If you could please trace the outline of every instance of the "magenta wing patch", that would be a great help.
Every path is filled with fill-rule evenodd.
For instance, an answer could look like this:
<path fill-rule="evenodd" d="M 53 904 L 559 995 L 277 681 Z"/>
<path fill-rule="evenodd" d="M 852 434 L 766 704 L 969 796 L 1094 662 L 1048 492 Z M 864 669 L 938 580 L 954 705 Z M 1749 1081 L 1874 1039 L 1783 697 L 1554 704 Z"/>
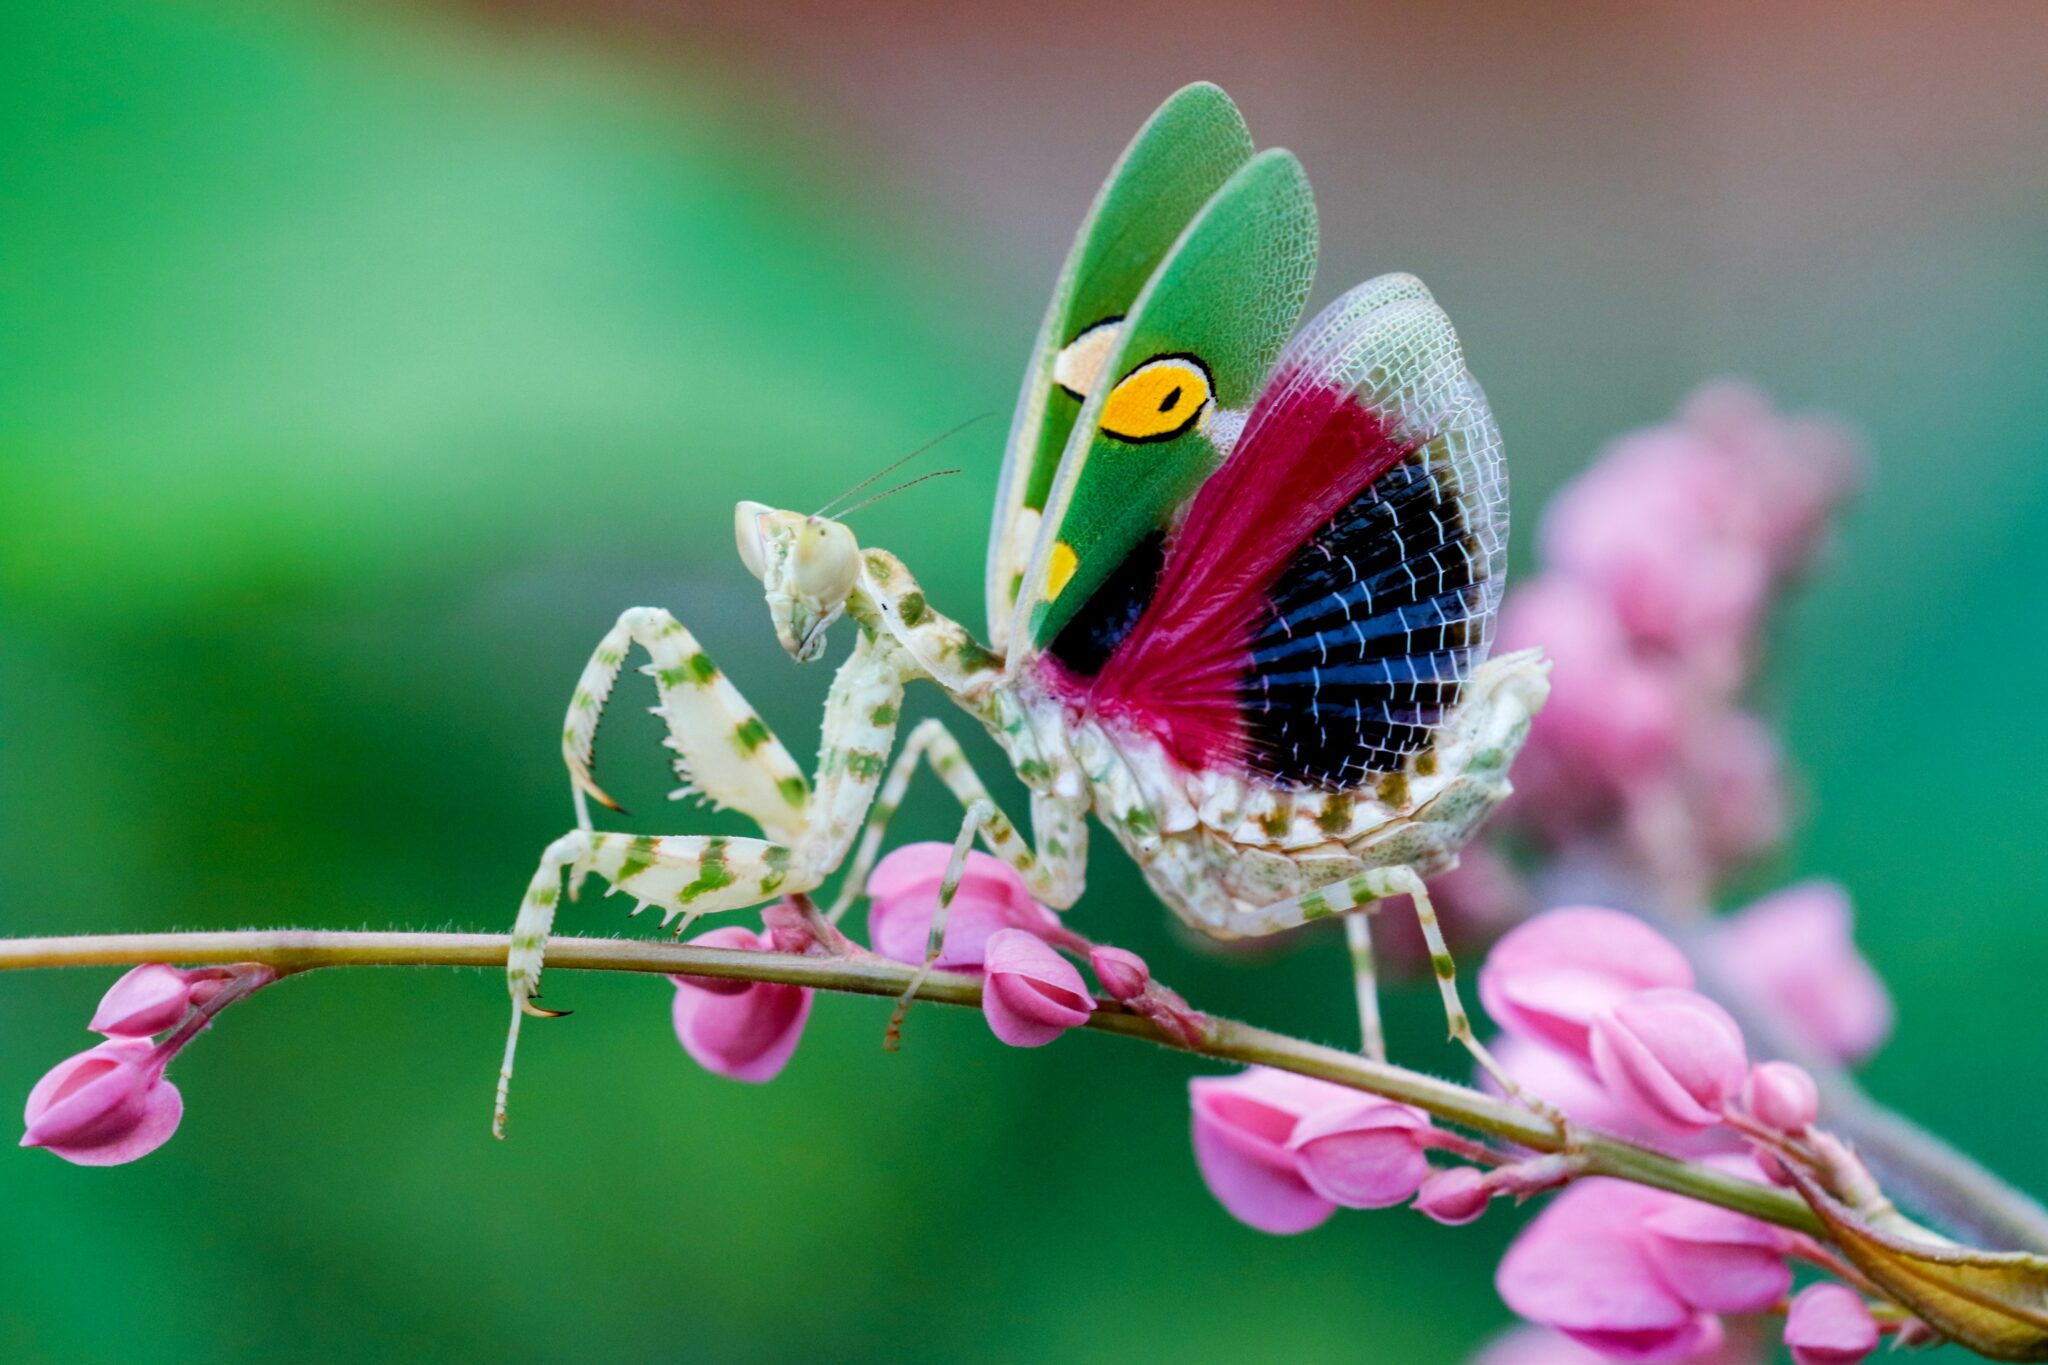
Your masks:
<path fill-rule="evenodd" d="M 1232 767 L 1295 786 L 1333 790 L 1360 786 L 1424 749 L 1486 651 L 1504 579 L 1507 494 L 1497 431 L 1446 318 L 1415 281 L 1394 276 L 1356 289 L 1317 318 L 1288 351 L 1230 456 L 1194 497 L 1178 532 L 1134 551 L 1089 619 L 1076 621 L 1049 652 L 1047 668 L 1067 695 L 1099 716 L 1150 730 L 1190 767 Z"/>

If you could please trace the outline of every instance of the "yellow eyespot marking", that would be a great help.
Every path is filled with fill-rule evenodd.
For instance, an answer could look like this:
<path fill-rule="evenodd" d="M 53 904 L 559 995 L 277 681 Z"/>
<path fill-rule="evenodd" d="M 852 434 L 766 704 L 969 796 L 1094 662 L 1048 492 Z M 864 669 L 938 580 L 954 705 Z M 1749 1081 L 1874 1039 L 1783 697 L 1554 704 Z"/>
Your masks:
<path fill-rule="evenodd" d="M 1047 574 L 1046 600 L 1055 600 L 1071 580 L 1078 567 L 1078 555 L 1066 541 L 1057 541 L 1052 549 Z"/>
<path fill-rule="evenodd" d="M 1105 433 L 1130 442 L 1164 441 L 1180 435 L 1197 421 L 1211 401 L 1211 386 L 1207 371 L 1193 356 L 1167 356 L 1155 358 L 1131 372 L 1109 394 L 1101 411 L 1100 426 Z"/>

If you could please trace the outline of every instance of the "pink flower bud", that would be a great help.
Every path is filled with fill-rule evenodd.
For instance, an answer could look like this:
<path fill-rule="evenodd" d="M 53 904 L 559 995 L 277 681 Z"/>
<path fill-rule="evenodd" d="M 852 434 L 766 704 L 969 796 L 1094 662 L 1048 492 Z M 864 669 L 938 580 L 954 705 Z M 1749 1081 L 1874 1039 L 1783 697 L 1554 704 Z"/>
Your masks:
<path fill-rule="evenodd" d="M 1336 1203 L 1314 1190 L 1303 1175 L 1298 1157 L 1287 1145 L 1302 1117 L 1328 1107 L 1350 1104 L 1359 1093 L 1331 1083 L 1263 1067 L 1253 1067 L 1233 1077 L 1197 1077 L 1190 1082 L 1194 1153 L 1206 1186 L 1230 1214 L 1255 1229 L 1281 1235 L 1299 1233 L 1321 1224 L 1335 1211 Z"/>
<path fill-rule="evenodd" d="M 1591 1033 L 1594 1069 L 1609 1093 L 1650 1121 L 1685 1133 L 1718 1125 L 1722 1106 L 1740 1091 L 1749 1068 L 1739 1027 L 1720 1006 L 1692 991 L 1665 987 L 1635 994 L 1609 1008 L 1596 1019 Z"/>
<path fill-rule="evenodd" d="M 1808 1042 L 1841 1061 L 1857 1062 L 1874 1050 L 1890 1032 L 1893 1009 L 1884 985 L 1853 944 L 1851 904 L 1842 888 L 1826 881 L 1809 881 L 1792 886 L 1759 900 L 1724 923 L 1714 945 L 1727 970 L 1740 975 L 1800 1030 Z"/>
<path fill-rule="evenodd" d="M 742 1082 L 766 1083 L 783 1070 L 799 1043 L 811 1007 L 812 989 L 792 985 L 748 982 L 696 976 L 671 975 L 676 991 L 671 1010 L 677 1038 L 690 1057 L 711 1072 Z M 735 925 L 712 930 L 690 941 L 696 946 L 761 951 L 769 946 L 750 929 Z"/>
<path fill-rule="evenodd" d="M 1880 1336 L 1876 1323 L 1860 1295 L 1836 1283 L 1819 1283 L 1808 1287 L 1794 1298 L 1786 1319 L 1785 1341 L 1797 1365 L 1855 1365 L 1876 1350 Z"/>
<path fill-rule="evenodd" d="M 1772 1227 L 1732 1211 L 1690 1200 L 1679 1199 L 1644 1218 L 1645 1246 L 1650 1261 L 1665 1281 L 1695 1308 L 1716 1313 L 1758 1313 L 1779 1302 L 1790 1289 L 1792 1274 L 1784 1258 L 1784 1241 Z"/>
<path fill-rule="evenodd" d="M 1659 1273 L 1648 1252 L 1644 1219 L 1680 1201 L 1678 1197 L 1615 1180 L 1582 1179 L 1555 1197 L 1521 1232 L 1499 1265 L 1495 1283 L 1506 1304 L 1525 1319 L 1553 1328 L 1611 1359 L 1648 1362 L 1683 1361 L 1716 1349 L 1724 1337 L 1718 1317 L 1698 1307 Z"/>
<path fill-rule="evenodd" d="M 28 1097 L 24 1115 L 26 1131 L 19 1145 L 46 1148 L 73 1164 L 93 1166 L 124 1164 L 148 1154 L 170 1138 L 182 1117 L 182 1100 L 177 1088 L 162 1076 L 164 1058 L 144 1039 L 113 1039 L 60 1062 L 39 1080 Z"/>
<path fill-rule="evenodd" d="M 1302 1117 L 1285 1145 L 1296 1156 L 1303 1179 L 1321 1196 L 1344 1208 L 1372 1209 L 1391 1207 L 1412 1197 L 1430 1174 L 1424 1141 L 1432 1126 L 1424 1111 L 1378 1097 L 1360 1095 L 1351 1101 L 1322 1107 Z"/>
<path fill-rule="evenodd" d="M 1066 1030 L 1087 1022 L 1095 1002 L 1078 970 L 1049 945 L 1024 929 L 999 929 L 987 939 L 985 961 L 986 978 L 982 998 L 983 1013 L 999 1040 L 1016 1047 L 1039 1047 L 1051 1042 Z"/>
<path fill-rule="evenodd" d="M 116 981 L 102 999 L 89 1026 L 91 1030 L 111 1037 L 147 1038 L 177 1026 L 193 1002 L 193 988 L 185 973 L 165 964 L 143 964 L 132 969 Z"/>
<path fill-rule="evenodd" d="M 1818 1116 L 1819 1096 L 1814 1078 L 1802 1068 L 1789 1062 L 1773 1061 L 1759 1064 L 1752 1070 L 1747 1087 L 1747 1102 L 1752 1115 L 1765 1126 L 1780 1132 L 1796 1133 L 1813 1123 Z"/>
<path fill-rule="evenodd" d="M 1057 917 L 1033 900 L 1022 877 L 1005 861 L 979 851 L 970 851 L 948 915 L 946 929 L 936 966 L 947 971 L 981 971 L 989 937 L 1003 927 L 1025 928 L 1048 938 L 1062 931 Z M 898 961 L 921 966 L 925 961 L 930 931 L 952 846 L 944 843 L 930 842 L 902 846 L 880 860 L 867 884 L 869 944 L 875 952 Z"/>
<path fill-rule="evenodd" d="M 1150 980 L 1149 967 L 1139 955 L 1119 948 L 1098 945 L 1090 951 L 1091 967 L 1104 990 L 1114 999 L 1128 1003 L 1138 998 L 1145 990 Z"/>
<path fill-rule="evenodd" d="M 1635 993 L 1655 987 L 1691 987 L 1692 968 L 1678 949 L 1637 918 L 1612 910 L 1594 907 L 1573 907 L 1548 911 L 1508 932 L 1494 945 L 1479 973 L 1478 989 L 1488 1014 L 1508 1032 L 1540 1042 L 1587 1063 L 1590 1059 L 1590 1031 L 1595 1015 Z"/>
<path fill-rule="evenodd" d="M 1470 1166 L 1456 1166 L 1432 1173 L 1421 1185 L 1414 1204 L 1415 1209 L 1438 1223 L 1448 1226 L 1459 1226 L 1475 1221 L 1484 1213 L 1493 1194 L 1481 1172 Z"/>

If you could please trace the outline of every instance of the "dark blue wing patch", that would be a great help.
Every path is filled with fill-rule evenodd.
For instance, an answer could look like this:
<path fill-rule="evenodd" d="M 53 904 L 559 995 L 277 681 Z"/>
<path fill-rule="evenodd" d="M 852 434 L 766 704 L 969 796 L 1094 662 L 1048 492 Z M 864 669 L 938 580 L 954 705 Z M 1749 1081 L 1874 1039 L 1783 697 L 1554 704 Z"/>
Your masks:
<path fill-rule="evenodd" d="M 1431 747 L 1435 732 L 1485 653 L 1501 582 L 1496 530 L 1485 500 L 1473 506 L 1470 464 L 1427 446 L 1392 467 L 1299 547 L 1268 591 L 1268 613 L 1255 634 L 1241 692 L 1250 768 L 1291 785 L 1328 790 L 1351 789 L 1404 767 L 1410 757 Z"/>

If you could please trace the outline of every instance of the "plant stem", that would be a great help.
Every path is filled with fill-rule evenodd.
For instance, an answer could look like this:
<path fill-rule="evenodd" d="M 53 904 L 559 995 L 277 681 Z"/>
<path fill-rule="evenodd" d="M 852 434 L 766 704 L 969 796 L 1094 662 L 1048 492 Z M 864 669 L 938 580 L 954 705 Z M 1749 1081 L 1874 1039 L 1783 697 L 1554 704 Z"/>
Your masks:
<path fill-rule="evenodd" d="M 0 970 L 149 963 L 263 962 L 282 974 L 345 966 L 503 967 L 510 943 L 506 935 L 282 930 L 81 936 L 0 940 Z M 1220 1060 L 1265 1065 L 1330 1081 L 1419 1107 L 1442 1118 L 1531 1149 L 1555 1153 L 1564 1142 L 1547 1121 L 1522 1107 L 1444 1080 L 1238 1022 L 1213 1018 L 1198 1044 L 1182 1043 L 1114 1001 L 1098 1001 L 1088 1027 Z M 893 999 L 910 984 L 916 969 L 875 955 L 819 956 L 719 949 L 654 941 L 560 937 L 549 940 L 549 968 L 666 973 L 789 984 Z M 1610 1137 L 1581 1133 L 1578 1149 L 1589 1173 L 1622 1178 L 1704 1200 L 1809 1234 L 1823 1235 L 1819 1222 L 1798 1197 Z M 973 976 L 935 970 L 917 987 L 917 999 L 978 1008 L 982 982 Z"/>

